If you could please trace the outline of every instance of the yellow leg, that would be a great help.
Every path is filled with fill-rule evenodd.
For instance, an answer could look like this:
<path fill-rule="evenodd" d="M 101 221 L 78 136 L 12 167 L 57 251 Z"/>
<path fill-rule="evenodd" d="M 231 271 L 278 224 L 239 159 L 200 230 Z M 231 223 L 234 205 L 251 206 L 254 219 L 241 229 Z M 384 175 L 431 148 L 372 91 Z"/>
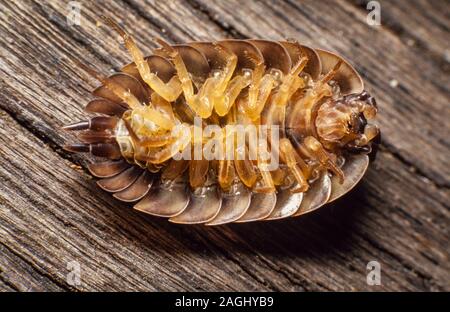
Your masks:
<path fill-rule="evenodd" d="M 310 156 L 317 160 L 322 166 L 332 171 L 339 179 L 342 184 L 344 179 L 344 174 L 342 171 L 330 157 L 321 144 L 314 136 L 309 136 L 304 139 L 303 145 L 307 150 L 309 152 Z"/>
<path fill-rule="evenodd" d="M 223 54 L 226 60 L 226 64 L 221 70 L 219 77 L 218 82 L 214 91 L 215 98 L 221 95 L 226 91 L 228 84 L 232 77 L 234 72 L 237 65 L 238 58 L 235 54 L 227 50 L 221 46 L 216 44 L 215 46 L 216 50 L 218 50 L 220 54 Z"/>
<path fill-rule="evenodd" d="M 156 108 L 162 111 L 166 117 L 174 122 L 177 121 L 173 111 L 172 105 L 171 103 L 167 101 L 155 92 L 151 96 L 151 105 L 155 108 Z"/>
<path fill-rule="evenodd" d="M 215 97 L 214 104 L 215 110 L 219 116 L 225 116 L 233 105 L 235 103 L 236 99 L 242 90 L 249 85 L 250 81 L 245 76 L 239 75 L 232 79 L 227 87 L 226 91 L 222 94 Z"/>
<path fill-rule="evenodd" d="M 258 181 L 257 185 L 254 190 L 255 192 L 266 193 L 272 193 L 276 191 L 274 181 L 272 177 L 271 173 L 267 168 L 268 165 L 266 160 L 258 159 L 258 164 L 257 164 L 261 177 L 260 181 Z"/>
<path fill-rule="evenodd" d="M 255 66 L 252 73 L 251 83 L 249 88 L 248 97 L 244 104 L 244 110 L 246 114 L 251 120 L 255 120 L 259 117 L 270 94 L 275 84 L 276 79 L 273 75 L 269 74 L 264 75 L 265 70 L 266 68 L 263 62 L 258 59 L 259 58 L 250 54 L 248 56 L 251 61 L 254 62 Z"/>
<path fill-rule="evenodd" d="M 194 188 L 200 187 L 204 185 L 207 179 L 207 175 L 209 167 L 209 161 L 205 159 L 200 159 L 202 160 L 191 160 L 189 163 L 189 178 L 191 187 Z"/>
<path fill-rule="evenodd" d="M 224 53 L 227 60 L 225 65 L 218 75 L 208 78 L 203 84 L 197 94 L 194 94 L 194 87 L 193 82 L 185 65 L 179 53 L 172 47 L 165 42 L 159 39 L 158 41 L 161 45 L 164 51 L 171 57 L 178 74 L 186 101 L 193 111 L 203 118 L 207 118 L 211 116 L 214 106 L 218 114 L 222 116 L 226 114 L 241 90 L 249 85 L 237 78 L 231 85 L 230 81 L 237 64 L 237 56 L 217 44 L 216 47 L 220 53 Z"/>
<path fill-rule="evenodd" d="M 141 107 L 144 107 L 144 103 L 141 103 L 129 90 L 125 89 L 120 85 L 116 83 L 112 80 L 104 76 L 93 69 L 77 61 L 76 60 L 77 65 L 82 68 L 98 80 L 107 88 L 117 96 L 123 101 L 128 104 L 129 107 L 133 109 Z"/>
<path fill-rule="evenodd" d="M 202 118 L 209 118 L 212 114 L 214 107 L 214 102 L 212 96 L 214 91 L 213 91 L 216 85 L 216 82 L 214 78 L 210 77 L 204 83 L 200 89 L 197 95 L 194 96 L 188 103 L 193 110 Z"/>
<path fill-rule="evenodd" d="M 178 132 L 172 135 L 176 136 L 174 137 L 170 144 L 168 144 L 161 148 L 154 148 L 149 150 L 147 154 L 142 156 L 139 160 L 149 162 L 155 164 L 160 164 L 174 157 L 178 153 L 184 151 L 187 146 L 191 143 L 192 136 L 190 127 L 184 124 L 178 129 Z"/>
<path fill-rule="evenodd" d="M 187 160 L 182 159 L 180 160 L 176 160 L 172 159 L 167 166 L 163 169 L 162 178 L 164 180 L 170 180 L 172 181 L 183 174 L 185 170 L 189 167 L 189 161 Z"/>
<path fill-rule="evenodd" d="M 235 177 L 235 171 L 234 164 L 232 160 L 219 160 L 218 163 L 217 173 L 219 185 L 220 185 L 222 190 L 226 191 L 229 190 L 234 181 Z"/>
<path fill-rule="evenodd" d="M 235 170 L 243 184 L 250 188 L 251 188 L 255 185 L 257 177 L 256 174 L 253 163 L 249 158 L 249 154 L 248 149 L 246 145 L 242 146 L 238 146 L 235 148 L 234 159 Z"/>
<path fill-rule="evenodd" d="M 286 181 L 287 171 L 286 169 L 280 167 L 275 170 L 271 172 L 272 179 L 275 186 L 284 185 L 282 184 Z"/>
<path fill-rule="evenodd" d="M 244 110 L 246 114 L 251 120 L 255 120 L 260 117 L 261 112 L 264 108 L 267 101 L 275 84 L 276 79 L 270 74 L 266 74 L 261 80 L 257 89 L 257 93 L 252 90 L 254 86 L 253 82 L 250 88 L 249 93 L 248 100 L 245 106 L 244 105 Z"/>
<path fill-rule="evenodd" d="M 251 98 L 257 97 L 259 85 L 261 78 L 264 73 L 265 68 L 263 62 L 257 63 L 251 77 L 245 74 L 237 76 L 232 79 L 231 78 L 237 64 L 237 59 L 236 55 L 227 51 L 219 46 L 217 46 L 222 52 L 226 54 L 227 62 L 221 75 L 223 77 L 214 91 L 214 107 L 219 116 L 223 116 L 226 115 L 235 102 L 241 91 L 245 88 L 250 85 L 249 93 Z M 255 59 L 248 55 L 252 60 Z"/>
<path fill-rule="evenodd" d="M 124 120 L 127 129 L 133 142 L 136 146 L 143 147 L 161 147 L 173 142 L 174 138 L 173 138 L 171 133 L 159 134 L 154 134 L 150 135 L 140 138 L 136 133 L 132 127 L 129 120 Z"/>
<path fill-rule="evenodd" d="M 160 44 L 162 48 L 169 56 L 172 60 L 174 64 L 176 70 L 181 83 L 182 89 L 186 98 L 190 98 L 194 96 L 194 87 L 188 71 L 185 64 L 177 50 L 172 47 L 166 42 L 161 39 L 157 38 L 154 40 Z"/>
<path fill-rule="evenodd" d="M 302 85 L 298 84 L 298 80 L 297 78 L 300 73 L 307 64 L 308 58 L 304 57 L 303 56 L 291 70 L 291 72 L 283 78 L 283 80 L 275 97 L 274 103 L 279 106 L 285 106 L 287 103 L 291 94 L 296 91 L 293 87 L 293 83 L 297 81 L 297 90 Z"/>
<path fill-rule="evenodd" d="M 190 108 L 198 115 L 203 118 L 207 118 L 211 115 L 213 108 L 213 104 L 210 96 L 211 96 L 216 86 L 214 77 L 211 77 L 206 80 L 197 94 L 194 94 L 194 85 L 185 64 L 178 51 L 161 39 L 155 39 L 162 47 L 162 48 L 169 56 L 171 58 L 177 72 L 186 101 Z"/>
<path fill-rule="evenodd" d="M 323 84 L 324 84 L 328 82 L 334 77 L 341 66 L 343 62 L 342 60 L 339 60 L 331 70 L 320 79 L 320 83 Z"/>
<path fill-rule="evenodd" d="M 101 80 L 102 84 L 110 90 L 123 101 L 128 104 L 128 106 L 132 109 L 134 109 L 144 107 L 144 104 L 139 101 L 129 90 L 123 88 L 123 87 L 116 83 L 106 78 L 107 79 Z"/>
<path fill-rule="evenodd" d="M 152 89 L 168 101 L 171 102 L 175 101 L 182 92 L 180 82 L 177 77 L 173 77 L 167 84 L 162 81 L 157 75 L 151 72 L 148 62 L 144 59 L 144 55 L 137 46 L 132 37 L 127 33 L 115 22 L 111 18 L 107 17 L 103 17 L 107 24 L 109 25 L 123 38 L 125 46 L 131 55 L 134 62 L 135 63 L 141 77 L 149 86 Z"/>
<path fill-rule="evenodd" d="M 257 62 L 255 58 L 249 57 L 256 62 L 255 67 L 252 73 L 252 80 L 248 93 L 249 93 L 248 98 L 248 104 L 250 109 L 253 109 L 255 107 L 259 97 L 260 91 L 260 84 L 261 86 L 263 75 L 264 77 L 265 67 L 264 62 Z"/>
<path fill-rule="evenodd" d="M 308 190 L 309 186 L 307 181 L 309 168 L 303 160 L 298 154 L 295 150 L 288 138 L 284 138 L 280 140 L 280 147 L 279 145 L 280 153 L 280 157 L 284 163 L 288 166 L 292 173 L 296 181 L 297 181 L 298 187 L 293 190 L 296 192 L 304 192 Z"/>
<path fill-rule="evenodd" d="M 143 106 L 145 107 L 138 108 L 133 110 L 132 115 L 136 114 L 145 119 L 145 120 L 149 120 L 153 122 L 161 128 L 165 130 L 171 130 L 175 125 L 174 121 L 167 117 L 159 111 L 149 106 Z"/>

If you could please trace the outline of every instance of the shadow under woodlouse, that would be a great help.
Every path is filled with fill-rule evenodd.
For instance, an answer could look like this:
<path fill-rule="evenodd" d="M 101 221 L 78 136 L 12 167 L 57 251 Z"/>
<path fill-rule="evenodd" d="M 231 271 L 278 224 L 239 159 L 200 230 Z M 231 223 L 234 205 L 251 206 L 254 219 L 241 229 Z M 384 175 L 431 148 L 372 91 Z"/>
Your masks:
<path fill-rule="evenodd" d="M 112 199 L 114 208 L 118 214 L 124 214 L 124 220 L 130 220 L 129 226 L 139 232 L 149 234 L 145 237 L 130 236 L 134 244 L 140 245 L 144 248 L 160 249 L 175 255 L 179 253 L 210 255 L 226 252 L 230 257 L 234 254 L 246 254 L 283 257 L 317 258 L 326 256 L 341 251 L 349 252 L 356 247 L 353 238 L 355 234 L 355 226 L 360 218 L 364 218 L 366 203 L 366 185 L 363 180 L 350 194 L 323 208 L 302 216 L 273 222 L 264 221 L 247 224 L 234 224 L 215 227 L 200 225 L 189 226 L 173 224 L 164 219 L 147 215 L 131 209 L 126 205 Z M 158 235 L 170 235 L 181 243 L 182 248 L 172 248 L 159 240 Z M 136 218 L 143 220 L 137 224 L 132 224 Z M 155 231 L 156 226 L 161 232 Z"/>
<path fill-rule="evenodd" d="M 273 222 L 260 222 L 255 224 L 237 225 L 229 225 L 225 231 L 231 231 L 230 237 L 237 236 L 237 240 L 232 242 L 233 248 L 244 253 L 260 253 L 264 255 L 306 257 L 320 257 L 334 252 L 352 249 L 355 224 L 364 213 L 364 184 L 362 183 L 348 196 L 326 207 L 302 216 Z"/>

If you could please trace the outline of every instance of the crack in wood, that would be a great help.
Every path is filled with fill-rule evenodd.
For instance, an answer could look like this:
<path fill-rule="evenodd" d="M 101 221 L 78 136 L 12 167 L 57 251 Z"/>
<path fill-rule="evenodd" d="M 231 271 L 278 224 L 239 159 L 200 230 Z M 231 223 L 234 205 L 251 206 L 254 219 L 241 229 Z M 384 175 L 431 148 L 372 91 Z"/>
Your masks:
<path fill-rule="evenodd" d="M 165 29 L 163 24 L 143 10 L 134 1 L 130 0 L 122 0 L 123 4 L 124 3 L 131 9 L 135 12 L 142 18 L 150 25 L 154 27 L 158 32 L 161 32 L 161 30 Z M 171 31 L 164 31 L 163 35 L 168 38 L 174 43 L 180 43 L 180 41 L 183 41 L 179 37 L 174 35 Z M 185 33 L 184 29 L 178 28 L 178 29 L 184 33 L 189 36 L 189 34 Z"/>
<path fill-rule="evenodd" d="M 31 126 L 30 122 L 19 115 L 10 110 L 6 107 L 0 104 L 0 109 L 8 115 L 24 129 L 29 133 L 35 137 L 50 148 L 54 152 L 60 157 L 66 160 L 75 165 L 82 167 L 87 174 L 88 172 L 83 163 L 73 157 L 73 154 L 67 152 L 63 150 L 61 146 L 57 143 L 49 136 L 44 133 L 38 129 Z"/>
<path fill-rule="evenodd" d="M 4 242 L 0 241 L 0 245 L 1 245 L 5 248 L 11 253 L 17 257 L 25 263 L 31 268 L 38 274 L 44 277 L 48 280 L 52 282 L 56 285 L 62 289 L 66 291 L 74 291 L 77 289 L 76 288 L 67 284 L 66 281 L 62 280 L 58 277 L 50 274 L 44 271 L 40 268 L 34 263 L 30 261 L 25 257 L 6 244 Z"/>
<path fill-rule="evenodd" d="M 238 30 L 230 24 L 226 23 L 222 20 L 219 19 L 203 5 L 195 0 L 186 0 L 186 4 L 187 3 L 195 10 L 207 17 L 208 20 L 216 25 L 223 31 L 228 34 L 231 38 L 236 39 L 248 39 L 250 38 Z"/>

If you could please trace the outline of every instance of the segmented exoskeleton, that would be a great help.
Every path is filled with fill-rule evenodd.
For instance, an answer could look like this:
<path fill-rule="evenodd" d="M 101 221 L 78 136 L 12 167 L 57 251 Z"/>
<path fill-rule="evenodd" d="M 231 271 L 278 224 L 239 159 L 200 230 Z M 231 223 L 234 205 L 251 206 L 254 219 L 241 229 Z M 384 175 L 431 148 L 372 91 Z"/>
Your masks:
<path fill-rule="evenodd" d="M 66 145 L 64 149 L 74 152 L 87 152 L 110 160 L 91 163 L 88 167 L 93 175 L 99 178 L 98 185 L 121 201 L 136 202 L 134 208 L 152 215 L 167 217 L 175 223 L 217 225 L 232 222 L 242 222 L 279 219 L 303 214 L 316 209 L 348 192 L 361 179 L 369 163 L 369 154 L 374 152 L 373 144 L 379 140 L 378 127 L 366 121 L 374 118 L 377 110 L 375 100 L 364 89 L 362 79 L 349 63 L 334 53 L 308 47 L 292 41 L 244 40 L 225 40 L 214 42 L 195 42 L 179 45 L 171 45 L 160 39 L 156 39 L 161 47 L 155 50 L 153 55 L 145 57 L 130 36 L 110 18 L 104 19 L 121 35 L 133 60 L 118 73 L 106 77 L 84 66 L 87 71 L 103 84 L 92 92 L 97 97 L 86 106 L 86 111 L 101 114 L 88 120 L 65 126 L 65 130 L 77 130 L 81 144 Z M 205 156 L 195 157 L 195 146 L 204 151 L 211 136 L 202 131 L 213 125 L 215 143 L 231 142 L 231 157 L 209 159 Z M 257 141 L 245 131 L 244 140 L 239 143 L 236 136 L 225 131 L 229 125 L 264 126 L 270 134 L 278 133 Z M 279 165 L 274 167 L 269 165 L 268 154 L 279 160 Z M 216 152 L 220 149 L 216 146 L 210 150 Z"/>

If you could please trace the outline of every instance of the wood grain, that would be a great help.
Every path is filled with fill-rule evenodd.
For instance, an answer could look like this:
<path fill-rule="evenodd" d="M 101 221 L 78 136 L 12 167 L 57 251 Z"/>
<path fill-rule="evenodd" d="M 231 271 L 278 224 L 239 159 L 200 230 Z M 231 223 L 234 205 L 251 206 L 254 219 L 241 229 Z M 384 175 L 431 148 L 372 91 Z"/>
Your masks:
<path fill-rule="evenodd" d="M 366 24 L 365 1 L 202 1 L 82 1 L 81 26 L 68 26 L 66 1 L 4 1 L 0 2 L 0 34 L 4 43 L 0 48 L 0 289 L 5 291 L 174 290 L 263 290 L 296 291 L 337 290 L 396 291 L 401 290 L 450 291 L 449 233 L 450 165 L 449 116 L 449 1 L 406 1 L 382 2 L 382 26 L 372 28 Z M 176 225 L 135 211 L 98 189 L 86 170 L 86 159 L 63 152 L 60 146 L 74 138 L 59 130 L 60 125 L 85 118 L 82 109 L 91 97 L 89 92 L 97 83 L 69 60 L 75 58 L 105 73 L 110 73 L 130 61 L 116 34 L 96 23 L 102 13 L 121 21 L 148 54 L 155 46 L 151 39 L 157 35 L 173 42 L 227 38 L 295 38 L 312 46 L 336 51 L 350 60 L 362 74 L 368 90 L 377 97 L 384 140 L 379 156 L 357 188 L 341 200 L 314 213 L 290 220 L 212 227 Z M 380 261 L 382 270 L 382 286 L 369 286 L 366 282 L 366 264 L 372 260 Z M 81 285 L 70 285 L 67 280 L 69 261 L 79 261 L 81 268 Z"/>

